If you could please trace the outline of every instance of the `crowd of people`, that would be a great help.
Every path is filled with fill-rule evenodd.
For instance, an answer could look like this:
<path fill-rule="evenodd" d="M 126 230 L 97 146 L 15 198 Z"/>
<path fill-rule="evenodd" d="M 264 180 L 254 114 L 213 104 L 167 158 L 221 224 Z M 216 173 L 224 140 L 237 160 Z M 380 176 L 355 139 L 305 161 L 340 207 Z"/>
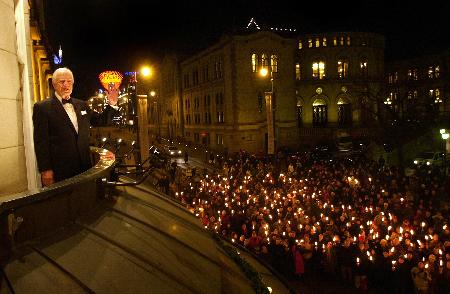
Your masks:
<path fill-rule="evenodd" d="M 222 162 L 216 172 L 205 173 L 195 179 L 188 177 L 172 182 L 169 193 L 199 217 L 203 225 L 235 243 L 246 247 L 275 269 L 289 279 L 304 279 L 311 275 L 327 273 L 341 277 L 343 282 L 350 283 L 360 290 L 376 288 L 385 293 L 450 293 L 450 237 L 448 201 L 450 188 L 448 178 L 438 170 L 427 167 L 419 168 L 414 175 L 405 176 L 400 169 L 362 157 L 320 160 L 313 160 L 305 153 L 301 155 L 286 157 L 283 163 L 255 156 L 242 151 Z"/>

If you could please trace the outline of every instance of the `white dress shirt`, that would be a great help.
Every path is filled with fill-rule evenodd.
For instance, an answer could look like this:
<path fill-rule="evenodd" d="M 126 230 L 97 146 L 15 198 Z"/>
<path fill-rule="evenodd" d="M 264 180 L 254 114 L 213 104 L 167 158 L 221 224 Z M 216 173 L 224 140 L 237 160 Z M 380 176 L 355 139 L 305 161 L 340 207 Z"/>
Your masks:
<path fill-rule="evenodd" d="M 64 98 L 60 97 L 56 92 L 55 95 L 62 104 L 74 127 L 77 133 L 78 133 L 78 129 L 77 116 L 74 107 L 72 103 L 67 103 L 63 104 L 62 101 L 62 99 Z"/>

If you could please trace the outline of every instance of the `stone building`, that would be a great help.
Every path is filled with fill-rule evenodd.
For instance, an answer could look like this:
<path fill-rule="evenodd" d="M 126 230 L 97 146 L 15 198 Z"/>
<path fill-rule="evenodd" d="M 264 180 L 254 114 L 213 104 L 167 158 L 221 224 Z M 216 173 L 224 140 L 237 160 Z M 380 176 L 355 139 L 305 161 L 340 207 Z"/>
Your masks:
<path fill-rule="evenodd" d="M 277 146 L 290 146 L 296 143 L 295 82 L 293 66 L 295 49 L 295 41 L 270 32 L 263 32 L 251 34 L 225 36 L 217 43 L 179 63 L 179 76 L 181 83 L 179 90 L 163 99 L 171 102 L 178 98 L 178 103 L 172 102 L 172 114 L 178 114 L 177 131 L 173 133 L 195 143 L 204 145 L 215 150 L 222 151 L 226 148 L 231 152 L 243 149 L 254 152 L 267 150 L 267 115 L 264 95 L 268 92 L 273 92 L 274 99 L 273 109 L 274 139 Z M 259 75 L 261 68 L 270 69 L 273 79 Z M 169 82 L 176 86 L 175 77 L 178 75 L 172 75 L 171 81 L 163 77 L 162 84 Z M 167 63 L 162 63 L 163 72 L 167 70 Z M 171 63 L 172 67 L 176 67 L 176 63 Z"/>
<path fill-rule="evenodd" d="M 364 132 L 377 109 L 376 98 L 383 92 L 384 66 L 384 54 L 385 44 L 383 36 L 371 33 L 336 32 L 323 34 L 303 35 L 298 39 L 295 63 L 296 96 L 297 118 L 297 124 L 299 128 L 299 138 L 300 142 L 316 141 L 320 138 L 334 137 L 338 132 L 343 131 L 358 136 Z"/>
<path fill-rule="evenodd" d="M 450 102 L 446 98 L 450 90 L 450 80 L 448 75 L 450 67 L 450 51 L 448 50 L 437 54 L 429 54 L 418 57 L 393 61 L 386 64 L 386 75 L 387 93 L 385 103 L 391 107 L 397 112 L 407 119 L 416 119 L 421 115 L 431 112 L 432 116 L 438 116 L 443 127 L 450 127 L 446 124 L 450 111 Z"/>
<path fill-rule="evenodd" d="M 269 130 L 273 122 L 273 139 L 276 150 L 284 147 L 295 148 L 305 145 L 311 145 L 323 138 L 332 138 L 341 130 L 357 135 L 363 134 L 378 107 L 373 96 L 382 94 L 384 82 L 384 37 L 378 34 L 349 32 L 294 36 L 267 30 L 226 35 L 218 42 L 178 63 L 165 61 L 161 67 L 163 71 L 180 72 L 162 78 L 162 87 L 168 89 L 164 84 L 178 85 L 177 91 L 171 90 L 170 95 L 163 95 L 162 100 L 171 101 L 175 121 L 178 117 L 176 132 L 170 132 L 170 138 L 179 137 L 217 151 L 227 150 L 233 152 L 242 149 L 252 152 L 267 152 L 270 140 Z M 269 71 L 268 77 L 262 77 L 259 71 L 264 68 Z M 266 100 L 268 92 L 273 98 L 272 105 L 267 105 Z M 180 79 L 181 85 L 176 84 L 176 78 Z"/>
<path fill-rule="evenodd" d="M 0 172 L 0 196 L 6 195 L 36 188 L 40 181 L 37 173 L 32 136 L 32 109 L 34 102 L 41 100 L 49 96 L 50 87 L 48 81 L 51 75 L 45 40 L 41 34 L 43 27 L 43 1 L 7 0 L 0 0 L 0 60 L 0 66 L 3 70 L 0 80 L 0 115 L 2 122 L 0 129 L 0 161 L 2 165 Z"/>

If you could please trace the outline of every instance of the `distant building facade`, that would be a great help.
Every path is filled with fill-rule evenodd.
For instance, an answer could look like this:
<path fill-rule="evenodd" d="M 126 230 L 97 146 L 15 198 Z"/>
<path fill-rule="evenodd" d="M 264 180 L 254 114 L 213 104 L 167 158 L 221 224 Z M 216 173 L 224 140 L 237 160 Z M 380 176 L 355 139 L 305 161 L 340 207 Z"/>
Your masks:
<path fill-rule="evenodd" d="M 390 62 L 386 64 L 386 82 L 387 88 L 385 104 L 392 108 L 406 119 L 411 120 L 421 119 L 424 114 L 432 114 L 439 124 L 443 127 L 449 128 L 450 106 L 450 102 L 448 99 L 448 94 L 450 90 L 450 80 L 449 76 L 450 64 L 450 51 L 448 50 L 439 54 L 427 55 L 419 57 Z"/>
<path fill-rule="evenodd" d="M 322 140 L 332 140 L 340 133 L 346 133 L 354 137 L 369 136 L 377 132 L 381 126 L 376 122 L 394 108 L 405 116 L 408 112 L 408 105 L 420 98 L 432 102 L 441 115 L 448 112 L 450 105 L 444 97 L 449 90 L 448 82 L 449 53 L 403 61 L 385 62 L 385 38 L 381 34 L 362 32 L 338 32 L 318 34 L 300 34 L 295 37 L 278 32 L 259 30 L 255 32 L 227 35 L 206 49 L 180 61 L 162 62 L 162 72 L 169 71 L 175 74 L 161 78 L 162 87 L 171 93 L 160 98 L 172 104 L 170 114 L 177 128 L 169 127 L 169 120 L 163 121 L 168 131 L 164 135 L 170 138 L 179 137 L 217 151 L 227 150 L 233 152 L 242 149 L 252 152 L 268 152 L 268 122 L 274 126 L 275 148 L 312 146 Z M 273 94 L 273 118 L 268 116 L 266 97 L 268 92 Z M 272 74 L 265 78 L 258 74 L 263 67 Z"/>

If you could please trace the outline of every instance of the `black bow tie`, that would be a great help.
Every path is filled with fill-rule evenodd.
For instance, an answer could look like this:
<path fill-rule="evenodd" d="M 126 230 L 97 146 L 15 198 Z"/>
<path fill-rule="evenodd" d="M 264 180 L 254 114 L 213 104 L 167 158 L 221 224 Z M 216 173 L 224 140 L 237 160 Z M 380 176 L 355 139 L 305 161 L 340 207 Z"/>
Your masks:
<path fill-rule="evenodd" d="M 73 104 L 72 99 L 70 98 L 68 99 L 62 99 L 62 101 L 63 105 L 67 103 Z"/>

